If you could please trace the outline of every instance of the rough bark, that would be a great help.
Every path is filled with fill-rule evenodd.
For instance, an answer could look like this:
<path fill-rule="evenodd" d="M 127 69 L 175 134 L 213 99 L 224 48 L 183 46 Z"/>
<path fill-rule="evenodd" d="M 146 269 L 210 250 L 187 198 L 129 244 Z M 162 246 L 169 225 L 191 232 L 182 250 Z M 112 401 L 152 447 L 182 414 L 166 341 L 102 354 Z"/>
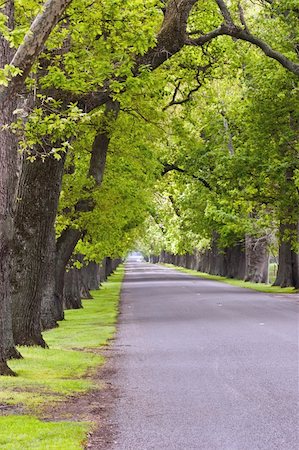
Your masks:
<path fill-rule="evenodd" d="M 9 272 L 13 231 L 13 212 L 17 181 L 17 152 L 16 141 L 9 128 L 2 128 L 0 134 L 0 274 L 0 374 L 14 374 L 7 366 L 6 360 L 9 354 L 14 351 L 12 335 L 11 306 Z M 9 45 L 2 36 L 0 40 L 0 64 L 1 68 L 6 64 L 10 64 L 21 69 L 22 73 L 18 76 L 12 78 L 7 87 L 3 86 L 0 89 L 0 125 L 10 125 L 14 119 L 13 112 L 17 105 L 17 97 L 23 87 L 26 78 L 30 70 L 42 48 L 49 34 L 70 0 L 49 0 L 41 14 L 37 16 L 25 38 L 23 43 L 18 49 L 13 57 Z M 14 26 L 14 5 L 12 1 L 7 1 L 3 11 L 8 17 L 8 25 L 12 30 Z"/>
<path fill-rule="evenodd" d="M 255 238 L 246 234 L 245 241 L 245 251 L 246 265 L 245 276 L 244 280 L 256 283 L 268 283 L 269 263 L 269 240 L 267 236 Z"/>
<path fill-rule="evenodd" d="M 14 374 L 8 368 L 5 362 L 8 359 L 21 357 L 19 352 L 16 350 L 12 330 L 11 291 L 9 276 L 12 267 L 11 260 L 11 256 L 13 237 L 13 225 L 14 201 L 16 186 L 16 143 L 14 138 L 7 130 L 0 133 L 0 231 L 0 361 L 1 365 L 0 370 L 0 374 Z M 11 115 L 14 104 L 8 105 L 0 111 L 0 123 L 6 123 L 12 120 Z"/>
<path fill-rule="evenodd" d="M 58 326 L 58 322 L 63 315 L 63 309 L 62 304 L 59 300 L 55 294 L 55 275 L 56 253 L 56 240 L 54 227 L 49 236 L 48 253 L 48 264 L 47 269 L 45 273 L 44 285 L 42 286 L 41 303 L 42 301 L 41 310 L 41 321 L 42 329 L 45 330 L 54 328 Z"/>
<path fill-rule="evenodd" d="M 55 288 L 54 295 L 58 302 L 61 314 L 58 320 L 64 320 L 63 308 L 64 284 L 64 279 L 66 271 L 66 267 L 68 262 L 72 255 L 78 241 L 83 236 L 83 232 L 80 230 L 72 228 L 66 228 L 61 235 L 57 240 L 56 251 L 55 281 Z"/>
<path fill-rule="evenodd" d="M 98 264 L 94 262 L 89 262 L 87 266 L 82 268 L 81 271 L 82 276 L 84 281 L 86 285 L 89 290 L 95 290 L 99 288 L 100 282 L 100 268 Z"/>
<path fill-rule="evenodd" d="M 112 259 L 110 257 L 106 257 L 106 276 L 109 277 L 113 271 L 112 263 Z"/>
<path fill-rule="evenodd" d="M 53 232 L 61 185 L 64 161 L 64 156 L 58 161 L 49 154 L 44 161 L 39 158 L 32 163 L 25 159 L 23 163 L 18 193 L 18 198 L 14 223 L 15 227 L 13 262 L 14 269 L 11 276 L 12 290 L 13 330 L 16 345 L 33 345 L 46 346 L 41 333 L 41 308 L 43 292 L 46 282 L 46 276 L 50 263 L 50 240 Z"/>
<path fill-rule="evenodd" d="M 101 263 L 100 266 L 100 283 L 101 283 L 107 280 L 106 267 L 106 258 L 104 258 Z"/>
<path fill-rule="evenodd" d="M 64 280 L 63 299 L 65 309 L 78 309 L 82 308 L 81 296 L 80 287 L 80 278 L 79 269 L 73 268 L 65 272 Z"/>
<path fill-rule="evenodd" d="M 0 375 L 14 375 L 13 371 L 8 367 L 6 362 L 14 353 L 17 355 L 14 345 L 12 330 L 11 299 L 9 276 L 9 270 L 11 262 L 11 249 L 13 234 L 13 216 L 14 200 L 17 182 L 16 165 L 17 167 L 17 144 L 15 138 L 8 128 L 3 128 L 0 132 Z M 0 125 L 10 125 L 13 121 L 13 114 L 16 104 L 16 97 L 9 97 L 7 90 L 2 90 L 0 97 L 1 104 L 0 111 Z M 0 66 L 3 67 L 10 62 L 12 54 L 12 50 L 2 36 L 0 38 Z M 13 28 L 14 18 L 14 7 L 13 2 L 8 1 L 2 11 L 8 16 L 7 25 Z"/>
<path fill-rule="evenodd" d="M 299 288 L 299 256 L 297 252 L 293 249 L 293 240 L 296 239 L 298 243 L 299 229 L 299 222 L 296 224 L 289 224 L 281 223 L 280 228 L 280 237 L 279 256 L 278 269 L 276 279 L 273 286 L 292 287 Z"/>
<path fill-rule="evenodd" d="M 223 276 L 230 278 L 239 279 L 241 280 L 244 279 L 245 271 L 245 253 L 244 242 L 240 242 L 230 247 L 225 249 L 224 264 Z"/>

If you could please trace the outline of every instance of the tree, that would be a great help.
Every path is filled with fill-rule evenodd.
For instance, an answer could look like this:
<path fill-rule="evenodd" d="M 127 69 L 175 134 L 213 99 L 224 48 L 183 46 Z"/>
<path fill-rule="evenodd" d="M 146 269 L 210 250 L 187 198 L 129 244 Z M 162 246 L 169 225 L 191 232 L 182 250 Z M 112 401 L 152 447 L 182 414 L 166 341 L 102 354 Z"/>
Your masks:
<path fill-rule="evenodd" d="M 3 124 L 0 136 L 0 158 L 1 162 L 0 171 L 0 256 L 0 270 L 1 274 L 0 287 L 0 374 L 13 374 L 8 367 L 6 361 L 11 352 L 15 353 L 12 348 L 10 300 L 9 270 L 10 264 L 10 249 L 13 232 L 13 219 L 14 201 L 16 189 L 17 149 L 16 142 L 9 127 L 14 121 L 13 113 L 17 105 L 17 97 L 21 92 L 25 80 L 51 31 L 71 0 L 49 0 L 45 4 L 42 12 L 37 15 L 23 41 L 15 53 L 11 51 L 9 43 L 5 37 L 1 36 L 0 61 L 3 69 L 7 74 L 7 79 L 1 87 L 0 96 L 1 107 L 0 111 L 0 123 Z M 14 19 L 14 8 L 13 1 L 8 1 L 3 12 L 7 15 L 7 28 L 13 27 Z"/>

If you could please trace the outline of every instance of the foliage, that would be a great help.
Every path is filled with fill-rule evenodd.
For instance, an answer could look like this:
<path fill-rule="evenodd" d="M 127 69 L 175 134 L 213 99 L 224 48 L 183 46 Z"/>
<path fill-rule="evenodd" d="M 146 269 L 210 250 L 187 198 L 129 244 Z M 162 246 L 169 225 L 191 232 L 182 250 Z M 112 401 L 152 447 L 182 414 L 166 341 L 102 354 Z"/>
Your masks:
<path fill-rule="evenodd" d="M 153 237 L 152 249 L 156 255 L 163 249 L 171 253 L 184 253 L 207 246 L 213 232 L 217 232 L 220 244 L 224 247 L 244 239 L 245 233 L 257 237 L 266 235 L 272 237 L 272 243 L 280 221 L 288 223 L 298 220 L 298 190 L 296 186 L 298 169 L 298 84 L 296 77 L 281 68 L 274 69 L 273 61 L 267 61 L 254 49 L 236 53 L 236 44 L 226 45 L 226 52 L 232 59 L 229 63 L 224 59 L 217 61 L 217 68 L 202 79 L 200 88 L 186 103 L 175 105 L 168 111 L 168 126 L 171 131 L 161 157 L 164 162 L 180 169 L 167 172 L 156 186 L 155 207 L 149 222 L 149 233 Z M 143 247 L 148 249 L 152 246 L 144 241 Z M 216 76 L 221 67 L 222 71 L 221 79 Z"/>
<path fill-rule="evenodd" d="M 298 169 L 295 164 L 297 147 L 297 130 L 291 130 L 289 118 L 297 124 L 298 88 L 296 77 L 248 43 L 223 36 L 211 41 L 203 48 L 187 45 L 153 72 L 147 64 L 136 67 L 140 58 L 156 45 L 163 18 L 163 1 L 153 0 L 145 3 L 140 0 L 113 1 L 97 0 L 91 3 L 87 0 L 75 0 L 52 32 L 39 59 L 27 80 L 27 90 L 33 97 L 33 105 L 17 108 L 15 130 L 19 137 L 21 150 L 26 151 L 30 160 L 52 154 L 58 159 L 68 154 L 57 220 L 57 235 L 70 226 L 84 231 L 84 238 L 75 250 L 85 254 L 87 259 L 99 261 L 106 255 L 122 255 L 135 245 L 136 238 L 144 233 L 149 223 L 147 242 L 153 233 L 155 243 L 143 243 L 158 252 L 158 247 L 180 253 L 207 246 L 212 233 L 217 232 L 222 246 L 229 245 L 247 234 L 260 235 L 274 235 L 280 221 L 286 216 L 297 216 L 298 212 L 292 206 L 298 197 L 296 187 Z M 229 3 L 231 17 L 237 26 L 244 27 L 294 61 L 298 41 L 297 10 L 295 0 L 252 3 L 246 0 L 241 3 L 234 0 Z M 96 188 L 89 174 L 90 153 L 94 137 L 103 124 L 103 107 L 95 107 L 88 111 L 88 95 L 108 91 L 110 98 L 120 103 L 120 114 L 116 121 L 112 118 L 105 126 L 110 139 L 106 173 L 101 188 Z M 220 26 L 224 20 L 215 0 L 196 2 L 189 17 L 187 31 L 193 37 L 198 37 Z M 9 31 L 5 24 L 5 17 L 1 16 L 1 31 L 16 46 L 28 28 L 31 19 L 39 7 L 38 2 L 25 3 L 19 0 L 16 5 L 16 27 Z M 170 172 L 161 178 L 159 173 L 166 164 L 176 164 L 184 173 Z M 76 206 L 82 199 L 95 205 L 89 212 L 77 212 Z M 292 181 L 286 182 L 286 170 L 292 166 Z M 4 83 L 10 73 L 4 73 Z"/>

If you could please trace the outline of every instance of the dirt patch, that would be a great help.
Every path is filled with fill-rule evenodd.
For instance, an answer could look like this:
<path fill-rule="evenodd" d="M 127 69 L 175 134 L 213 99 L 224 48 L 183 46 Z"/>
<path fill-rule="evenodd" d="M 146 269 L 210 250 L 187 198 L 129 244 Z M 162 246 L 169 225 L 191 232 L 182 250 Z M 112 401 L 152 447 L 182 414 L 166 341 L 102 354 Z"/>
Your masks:
<path fill-rule="evenodd" d="M 116 427 L 111 421 L 111 412 L 118 397 L 118 393 L 111 383 L 115 370 L 113 367 L 113 345 L 103 350 L 103 347 L 98 353 L 103 355 L 106 359 L 106 363 L 89 377 L 100 387 L 87 392 L 86 394 L 69 397 L 64 401 L 46 408 L 39 418 L 46 421 L 85 421 L 92 422 L 94 425 L 88 436 L 88 442 L 85 449 L 107 450 L 116 438 Z"/>
<path fill-rule="evenodd" d="M 15 415 L 20 415 L 24 414 L 24 410 L 21 406 L 17 405 L 1 404 L 0 405 L 0 416 Z"/>
<path fill-rule="evenodd" d="M 107 450 L 115 440 L 116 433 L 115 427 L 110 418 L 112 409 L 118 397 L 118 394 L 111 384 L 111 380 L 115 372 L 113 365 L 112 348 L 103 349 L 98 349 L 97 353 L 106 357 L 106 363 L 91 374 L 85 377 L 92 379 L 99 388 L 88 391 L 86 394 L 71 396 L 55 404 L 43 408 L 43 411 L 37 416 L 41 420 L 54 422 L 65 421 L 88 421 L 94 424 L 92 431 L 88 434 L 88 442 L 85 449 Z M 19 405 L 12 405 L 0 403 L 0 416 L 15 415 L 20 415 L 24 414 L 24 409 Z"/>

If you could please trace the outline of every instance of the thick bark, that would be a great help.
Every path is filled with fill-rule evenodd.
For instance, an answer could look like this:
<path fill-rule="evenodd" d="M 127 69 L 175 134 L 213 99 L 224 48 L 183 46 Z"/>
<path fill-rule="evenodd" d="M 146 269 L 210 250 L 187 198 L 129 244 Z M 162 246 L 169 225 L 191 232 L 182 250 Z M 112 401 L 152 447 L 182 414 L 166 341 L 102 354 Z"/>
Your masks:
<path fill-rule="evenodd" d="M 14 375 L 13 371 L 8 367 L 6 362 L 9 357 L 18 355 L 14 345 L 12 330 L 11 299 L 9 276 L 11 261 L 11 249 L 13 234 L 13 215 L 14 201 L 17 183 L 17 175 L 16 171 L 17 163 L 17 143 L 15 138 L 9 129 L 3 128 L 0 132 L 0 375 Z M 0 98 L 1 102 L 0 113 L 0 125 L 10 125 L 13 121 L 13 112 L 16 106 L 16 96 L 10 97 L 7 91 L 2 89 Z M 12 55 L 12 49 L 1 35 L 0 40 L 0 66 L 3 67 L 10 62 Z M 14 17 L 14 6 L 12 1 L 8 1 L 2 11 L 8 16 L 7 25 L 13 29 Z"/>
<path fill-rule="evenodd" d="M 65 309 L 78 309 L 82 308 L 81 296 L 80 287 L 80 278 L 79 269 L 73 268 L 65 272 L 64 281 L 63 300 Z"/>
<path fill-rule="evenodd" d="M 16 213 L 14 222 L 15 228 L 13 263 L 14 267 L 11 278 L 12 288 L 13 331 L 16 344 L 29 346 L 33 345 L 46 346 L 41 333 L 41 307 L 43 291 L 47 281 L 46 277 L 49 269 L 50 253 L 50 240 L 53 232 L 55 219 L 58 203 L 64 162 L 64 158 L 58 161 L 53 157 L 49 155 L 44 161 L 38 158 L 32 163 L 24 159 L 19 186 Z"/>
<path fill-rule="evenodd" d="M 9 369 L 5 361 L 11 357 L 18 356 L 16 349 L 15 351 L 12 329 L 11 301 L 10 284 L 9 279 L 11 260 L 11 250 L 13 234 L 13 201 L 15 192 L 16 180 L 15 172 L 16 164 L 16 151 L 14 150 L 15 142 L 8 131 L 2 130 L 0 134 L 0 374 L 14 374 Z M 6 103 L 0 110 L 0 123 L 9 123 L 12 119 L 10 108 Z"/>
<path fill-rule="evenodd" d="M 84 282 L 89 290 L 94 290 L 99 289 L 100 283 L 100 268 L 98 264 L 94 262 L 89 262 L 87 266 L 83 267 L 82 266 L 81 273 L 82 277 L 84 281 Z"/>
<path fill-rule="evenodd" d="M 101 283 L 107 280 L 106 267 L 106 258 L 104 258 L 101 263 L 100 266 L 100 283 Z"/>
<path fill-rule="evenodd" d="M 238 279 L 243 280 L 245 273 L 245 255 L 244 242 L 240 242 L 230 247 L 225 249 L 224 263 L 224 267 L 223 276 L 230 278 Z"/>
<path fill-rule="evenodd" d="M 89 290 L 88 284 L 84 273 L 81 268 L 79 271 L 78 269 L 79 275 L 78 273 L 79 279 L 79 287 L 80 295 L 82 299 L 91 299 L 93 298 Z"/>
<path fill-rule="evenodd" d="M 113 271 L 112 263 L 112 259 L 110 257 L 106 257 L 106 277 L 109 277 Z"/>
<path fill-rule="evenodd" d="M 0 134 L 0 275 L 0 374 L 13 374 L 6 362 L 8 355 L 14 352 L 12 333 L 10 288 L 9 271 L 11 260 L 11 248 L 13 233 L 13 212 L 17 181 L 17 150 L 16 141 L 9 128 L 2 128 Z M 37 16 L 23 42 L 12 59 L 12 50 L 4 38 L 0 36 L 0 66 L 11 63 L 22 70 L 21 75 L 12 78 L 7 88 L 3 85 L 0 89 L 0 126 L 12 124 L 14 118 L 13 113 L 17 105 L 17 97 L 23 87 L 24 81 L 42 48 L 49 34 L 70 0 L 49 0 L 41 14 Z M 14 20 L 14 6 L 12 1 L 7 1 L 3 11 L 8 17 L 8 26 L 13 30 Z"/>
<path fill-rule="evenodd" d="M 60 306 L 59 308 L 62 313 L 58 320 L 63 320 L 64 318 L 62 304 L 63 306 L 64 280 L 67 263 L 72 255 L 78 241 L 83 235 L 81 230 L 71 228 L 67 228 L 61 235 L 57 241 L 56 250 L 56 257 L 55 280 L 55 296 Z"/>
<path fill-rule="evenodd" d="M 269 240 L 267 236 L 258 238 L 246 235 L 245 240 L 245 256 L 246 260 L 245 281 L 248 281 L 256 283 L 268 283 L 269 261 Z"/>
<path fill-rule="evenodd" d="M 85 266 L 84 255 L 78 254 L 76 254 L 72 263 L 73 265 L 74 261 L 79 261 L 82 265 L 81 269 L 76 269 L 77 271 L 77 275 L 78 275 L 77 279 L 79 291 L 79 296 L 80 294 L 81 299 L 92 299 L 92 296 L 89 291 L 88 282 L 88 276 L 87 267 Z M 72 268 L 72 270 L 75 270 L 75 268 Z"/>
<path fill-rule="evenodd" d="M 57 322 L 63 315 L 63 309 L 62 304 L 59 300 L 55 294 L 55 275 L 56 253 L 56 243 L 55 232 L 54 227 L 50 234 L 49 238 L 48 255 L 48 264 L 47 269 L 45 273 L 44 285 L 42 286 L 41 303 L 42 301 L 41 310 L 41 321 L 42 329 L 45 330 L 54 328 L 58 326 Z"/>
<path fill-rule="evenodd" d="M 280 226 L 280 235 L 279 258 L 278 269 L 276 279 L 273 286 L 292 287 L 299 288 L 299 256 L 297 252 L 293 248 L 293 239 L 297 239 L 298 243 L 299 229 L 298 231 L 299 222 L 296 224 L 286 224 L 282 223 Z"/>

